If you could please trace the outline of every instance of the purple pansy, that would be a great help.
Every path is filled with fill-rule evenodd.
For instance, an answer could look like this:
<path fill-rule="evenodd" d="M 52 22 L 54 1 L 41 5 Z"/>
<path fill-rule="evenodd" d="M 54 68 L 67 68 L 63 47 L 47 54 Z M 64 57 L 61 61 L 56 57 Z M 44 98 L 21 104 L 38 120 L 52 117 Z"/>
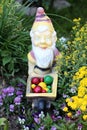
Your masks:
<path fill-rule="evenodd" d="M 46 127 L 42 126 L 37 130 L 44 130 L 44 128 Z"/>
<path fill-rule="evenodd" d="M 68 98 L 69 96 L 63 93 L 63 98 Z"/>
<path fill-rule="evenodd" d="M 14 110 L 14 104 L 11 104 L 10 107 L 10 111 L 13 112 Z"/>
<path fill-rule="evenodd" d="M 10 86 L 7 88 L 7 90 L 8 96 L 12 96 L 14 93 L 14 89 L 15 91 L 14 87 Z"/>
<path fill-rule="evenodd" d="M 23 97 L 23 92 L 21 90 L 17 90 L 16 95 L 19 96 Z"/>
<path fill-rule="evenodd" d="M 59 111 L 55 109 L 54 108 L 53 112 L 55 115 L 59 115 Z"/>
<path fill-rule="evenodd" d="M 7 88 L 3 88 L 2 90 L 2 94 L 3 98 L 6 97 L 6 96 L 8 92 L 7 93 Z"/>
<path fill-rule="evenodd" d="M 34 121 L 38 124 L 40 124 L 40 118 L 36 117 L 34 117 Z"/>
<path fill-rule="evenodd" d="M 54 121 L 55 118 L 55 115 L 53 115 L 55 114 L 51 115 L 51 117 Z"/>
<path fill-rule="evenodd" d="M 2 96 L 0 94 L 0 102 L 2 100 Z"/>
<path fill-rule="evenodd" d="M 76 111 L 76 115 L 78 116 L 81 115 L 81 110 L 77 110 L 79 111 Z"/>
<path fill-rule="evenodd" d="M 53 121 L 56 121 L 62 119 L 62 118 L 63 117 L 59 116 L 52 115 L 51 117 Z"/>
<path fill-rule="evenodd" d="M 23 87 L 25 85 L 21 83 L 20 82 L 17 86 L 19 87 Z"/>
<path fill-rule="evenodd" d="M 57 130 L 57 129 L 54 125 L 53 127 L 52 125 L 51 130 Z"/>
<path fill-rule="evenodd" d="M 59 120 L 63 118 L 61 116 L 57 116 L 57 120 Z"/>
<path fill-rule="evenodd" d="M 3 100 L 1 94 L 0 97 L 0 106 L 3 105 Z"/>
<path fill-rule="evenodd" d="M 21 97 L 17 96 L 14 100 L 14 102 L 16 105 L 20 105 L 21 99 Z"/>
<path fill-rule="evenodd" d="M 78 130 L 82 130 L 82 124 L 78 124 Z"/>

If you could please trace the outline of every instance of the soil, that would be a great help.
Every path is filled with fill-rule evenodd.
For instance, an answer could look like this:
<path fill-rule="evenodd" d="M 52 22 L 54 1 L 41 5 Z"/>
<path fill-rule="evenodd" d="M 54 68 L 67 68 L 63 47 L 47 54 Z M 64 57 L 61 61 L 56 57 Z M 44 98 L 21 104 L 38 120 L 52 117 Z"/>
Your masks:
<path fill-rule="evenodd" d="M 15 117 L 11 117 L 9 121 L 9 130 L 22 130 L 18 127 L 20 126 L 17 126 L 16 122 L 17 118 Z"/>

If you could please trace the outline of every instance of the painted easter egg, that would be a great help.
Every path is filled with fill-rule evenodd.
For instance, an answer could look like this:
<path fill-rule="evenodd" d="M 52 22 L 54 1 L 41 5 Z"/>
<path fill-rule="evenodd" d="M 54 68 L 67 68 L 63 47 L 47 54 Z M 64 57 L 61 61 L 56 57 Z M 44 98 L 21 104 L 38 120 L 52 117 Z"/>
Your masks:
<path fill-rule="evenodd" d="M 42 77 L 39 78 L 40 82 L 44 82 L 44 78 Z"/>
<path fill-rule="evenodd" d="M 51 85 L 53 81 L 53 77 L 49 75 L 48 75 L 44 77 L 44 81 L 47 85 Z"/>
<path fill-rule="evenodd" d="M 50 85 L 48 85 L 47 88 L 50 89 L 53 87 Z"/>
<path fill-rule="evenodd" d="M 46 93 L 46 90 L 42 89 L 42 93 Z"/>
<path fill-rule="evenodd" d="M 42 87 L 42 89 L 46 88 L 47 86 L 45 82 L 40 82 L 38 85 Z"/>
<path fill-rule="evenodd" d="M 42 88 L 41 87 L 37 85 L 33 90 L 34 93 L 41 93 L 42 92 Z"/>
<path fill-rule="evenodd" d="M 37 77 L 33 77 L 31 80 L 31 83 L 34 84 L 38 85 L 40 81 L 41 80 Z"/>
<path fill-rule="evenodd" d="M 31 84 L 31 88 L 33 89 L 37 86 L 35 84 Z"/>

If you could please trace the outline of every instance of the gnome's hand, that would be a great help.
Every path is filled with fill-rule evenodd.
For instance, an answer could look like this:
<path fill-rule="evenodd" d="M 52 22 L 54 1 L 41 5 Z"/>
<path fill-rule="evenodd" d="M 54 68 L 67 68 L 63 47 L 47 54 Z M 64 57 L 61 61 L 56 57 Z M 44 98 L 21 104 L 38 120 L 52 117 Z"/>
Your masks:
<path fill-rule="evenodd" d="M 28 53 L 28 60 L 33 64 L 37 63 L 36 62 L 33 51 L 32 51 Z"/>

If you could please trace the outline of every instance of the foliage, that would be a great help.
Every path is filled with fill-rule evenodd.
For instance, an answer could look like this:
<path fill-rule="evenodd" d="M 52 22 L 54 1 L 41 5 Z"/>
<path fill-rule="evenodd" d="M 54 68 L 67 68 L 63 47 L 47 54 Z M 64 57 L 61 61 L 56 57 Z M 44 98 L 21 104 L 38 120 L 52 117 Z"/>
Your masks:
<path fill-rule="evenodd" d="M 71 97 L 66 99 L 67 111 L 65 112 L 69 112 L 73 110 L 75 111 L 72 113 L 72 118 L 76 116 L 78 117 L 80 123 L 81 122 L 83 126 L 84 123 L 83 130 L 85 126 L 86 128 L 87 118 L 87 112 L 86 108 L 87 104 L 87 87 L 86 89 L 87 83 L 87 66 L 84 66 L 80 68 L 78 72 L 77 71 L 73 77 L 73 81 L 71 85 L 72 87 L 75 86 L 78 88 L 77 91 L 77 93 L 75 95 Z"/>
<path fill-rule="evenodd" d="M 67 130 L 69 129 L 74 130 L 72 129 L 79 130 L 86 130 L 87 119 L 86 108 L 87 105 L 86 100 L 86 91 L 87 82 L 86 84 L 87 71 L 86 73 L 87 67 L 87 61 L 86 57 L 87 51 L 86 47 L 87 35 L 87 23 L 86 23 L 83 25 L 80 24 L 81 19 L 79 18 L 73 20 L 74 24 L 75 24 L 73 28 L 72 26 L 71 37 L 67 38 L 67 39 L 62 37 L 59 41 L 58 40 L 57 46 L 60 50 L 62 55 L 62 57 L 57 57 L 56 61 L 57 65 L 56 68 L 58 71 L 58 77 L 59 75 L 58 82 L 58 96 L 55 102 L 52 102 L 55 109 L 54 108 L 51 114 L 42 112 L 36 112 L 36 113 L 32 111 L 32 117 L 33 125 L 32 127 L 38 130 L 42 129 L 43 130 L 48 129 L 54 130 L 52 129 L 58 130 L 56 129 L 63 130 Z M 30 118 L 26 117 L 28 118 L 25 118 L 25 128 L 27 127 L 26 122 Z M 84 102 L 81 101 L 85 100 L 84 101 Z M 23 127 L 24 123 L 22 126 Z M 30 127 L 29 125 L 29 127 L 28 130 Z M 79 57 L 79 61 L 78 59 Z"/>
<path fill-rule="evenodd" d="M 25 101 L 23 102 L 27 103 L 24 97 L 25 93 L 25 86 L 21 83 L 18 84 L 15 85 L 17 86 L 12 87 L 14 86 L 3 87 L 5 88 L 1 89 L 0 98 L 0 115 L 4 116 L 8 118 L 10 114 L 11 115 L 14 115 L 19 114 L 19 110 L 21 115 L 22 112 L 24 103 L 21 102 Z"/>
<path fill-rule="evenodd" d="M 87 128 L 87 109 L 86 111 L 87 103 L 87 87 L 87 52 L 87 23 L 82 24 L 81 22 L 81 18 L 80 18 L 72 20 L 74 25 L 70 34 L 68 38 L 63 38 L 65 37 L 60 38 L 57 42 L 57 46 L 61 52 L 62 56 L 63 57 L 57 57 L 56 61 L 57 65 L 56 68 L 58 71 L 58 87 L 57 96 L 56 100 L 52 102 L 52 103 L 54 107 L 50 112 L 46 112 L 34 110 L 32 110 L 31 105 L 31 103 L 27 102 L 25 95 L 25 89 L 26 87 L 22 84 L 16 84 L 15 86 L 14 80 L 18 81 L 19 80 L 25 83 L 22 79 L 15 79 L 11 82 L 13 85 L 1 89 L 0 98 L 0 116 L 5 117 L 8 119 L 13 117 L 14 115 L 17 119 L 17 122 L 22 130 L 30 130 L 28 129 L 35 130 L 50 130 L 69 130 L 74 130 L 72 129 L 79 130 L 86 130 Z M 18 68 L 22 69 L 23 68 L 24 69 L 26 62 L 27 64 L 26 55 L 29 48 L 27 46 L 29 41 L 28 30 L 29 24 L 28 28 L 25 24 L 26 23 L 25 18 L 23 12 L 20 12 L 22 7 L 16 3 L 12 0 L 8 1 L 8 0 L 4 1 L 0 2 L 0 51 L 1 55 L 0 56 L 0 63 L 1 69 L 3 69 L 7 71 L 6 73 L 11 73 L 13 76 L 15 72 L 19 71 Z"/>
<path fill-rule="evenodd" d="M 87 122 L 86 110 L 87 102 L 86 104 L 86 99 L 87 75 L 87 58 L 86 60 L 87 54 L 87 47 L 86 43 L 87 39 L 87 23 L 86 23 L 83 25 L 80 24 L 81 19 L 79 17 L 78 19 L 74 19 L 73 22 L 75 23 L 74 27 L 72 27 L 71 37 L 68 39 L 61 38 L 58 43 L 57 46 L 61 49 L 59 50 L 63 50 L 62 55 L 62 57 L 60 67 L 59 66 L 59 58 L 57 58 L 57 66 L 56 66 L 59 71 L 58 90 L 58 95 L 59 95 L 56 101 L 56 103 L 53 103 L 56 108 L 56 109 L 60 110 L 62 109 L 65 113 L 66 111 L 66 116 L 70 117 L 71 120 L 75 120 L 75 124 L 77 120 L 77 123 L 80 128 L 84 130 L 86 129 L 86 120 Z M 78 124 L 79 121 L 80 124 Z M 65 101 L 66 99 L 66 103 Z"/>
<path fill-rule="evenodd" d="M 6 118 L 0 118 L 0 130 L 8 130 L 8 122 Z"/>
<path fill-rule="evenodd" d="M 27 7 L 25 7 L 21 6 L 18 2 L 16 2 L 13 0 L 2 0 L 4 1 L 0 1 L 0 64 L 1 72 L 2 74 L 7 76 L 8 77 L 9 75 L 14 76 L 14 74 L 20 70 L 24 71 L 25 65 L 27 69 L 27 55 L 29 48 L 29 31 L 28 33 L 29 27 L 28 25 L 26 29 L 23 25 L 26 22 L 27 25 L 27 20 L 24 13 Z M 28 23 L 29 25 L 29 20 Z"/>
<path fill-rule="evenodd" d="M 86 45 L 87 36 L 85 35 L 87 35 L 86 30 L 87 32 L 87 24 L 84 24 L 82 27 L 80 24 L 80 18 L 78 19 L 74 19 L 75 25 L 76 26 L 72 27 L 72 31 L 71 36 L 68 41 L 63 43 L 63 41 L 61 44 L 60 40 L 57 45 L 58 47 L 59 48 L 60 48 L 62 55 L 62 61 L 61 70 L 59 74 L 59 79 L 60 77 L 59 83 L 59 87 L 61 87 L 62 88 L 61 93 L 66 93 L 69 87 L 72 82 L 72 78 L 74 74 L 79 68 L 79 67 L 87 65 L 86 62 L 87 64 L 86 56 L 87 52 Z M 59 66 L 59 63 L 56 65 Z"/>

